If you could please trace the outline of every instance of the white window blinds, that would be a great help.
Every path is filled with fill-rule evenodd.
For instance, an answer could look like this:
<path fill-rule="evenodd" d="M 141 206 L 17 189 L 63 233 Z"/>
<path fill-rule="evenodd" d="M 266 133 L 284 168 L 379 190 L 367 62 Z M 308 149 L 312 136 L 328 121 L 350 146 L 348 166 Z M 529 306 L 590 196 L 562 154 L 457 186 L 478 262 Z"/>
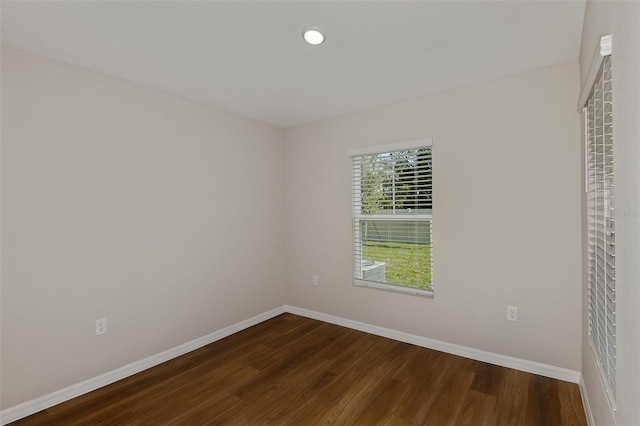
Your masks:
<path fill-rule="evenodd" d="M 585 107 L 587 144 L 586 148 L 587 208 L 587 227 L 589 294 L 589 330 L 594 350 L 612 407 L 615 407 L 616 377 L 616 297 L 615 274 L 615 204 L 613 162 L 613 125 L 611 63 L 611 55 L 604 57 Z"/>
<path fill-rule="evenodd" d="M 433 253 L 432 220 L 433 185 L 432 178 L 432 147 L 430 138 L 404 144 L 351 151 L 353 174 L 354 284 L 428 296 L 432 296 L 432 265 Z"/>

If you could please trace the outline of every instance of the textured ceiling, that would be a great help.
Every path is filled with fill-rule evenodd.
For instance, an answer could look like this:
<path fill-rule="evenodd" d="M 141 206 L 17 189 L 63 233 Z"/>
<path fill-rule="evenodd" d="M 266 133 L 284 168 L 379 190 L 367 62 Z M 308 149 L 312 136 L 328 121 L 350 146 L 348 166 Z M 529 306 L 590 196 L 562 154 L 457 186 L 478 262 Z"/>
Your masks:
<path fill-rule="evenodd" d="M 577 59 L 585 5 L 582 1 L 262 1 L 1 1 L 2 43 L 6 45 L 192 99 L 279 126 L 285 127 L 360 110 Z M 307 26 L 317 26 L 325 31 L 327 39 L 321 46 L 309 46 L 302 41 L 301 32 Z"/>

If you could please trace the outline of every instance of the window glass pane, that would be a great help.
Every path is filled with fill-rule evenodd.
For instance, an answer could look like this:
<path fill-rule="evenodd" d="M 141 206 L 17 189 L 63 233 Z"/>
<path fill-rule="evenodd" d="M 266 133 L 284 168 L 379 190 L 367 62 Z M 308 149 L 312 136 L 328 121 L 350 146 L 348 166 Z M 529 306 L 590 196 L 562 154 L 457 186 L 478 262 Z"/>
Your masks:
<path fill-rule="evenodd" d="M 431 224 L 430 220 L 417 221 L 413 220 L 360 220 L 362 251 L 361 257 L 362 279 L 370 281 L 427 289 L 431 289 L 431 241 L 430 234 Z"/>
<path fill-rule="evenodd" d="M 432 152 L 432 146 L 353 156 L 354 248 L 354 277 L 357 285 L 374 285 L 378 288 L 399 289 L 395 286 L 415 289 L 432 290 Z"/>
<path fill-rule="evenodd" d="M 431 147 L 369 155 L 360 156 L 360 174 L 361 206 L 363 214 L 420 214 L 419 210 L 432 209 L 432 160 Z"/>

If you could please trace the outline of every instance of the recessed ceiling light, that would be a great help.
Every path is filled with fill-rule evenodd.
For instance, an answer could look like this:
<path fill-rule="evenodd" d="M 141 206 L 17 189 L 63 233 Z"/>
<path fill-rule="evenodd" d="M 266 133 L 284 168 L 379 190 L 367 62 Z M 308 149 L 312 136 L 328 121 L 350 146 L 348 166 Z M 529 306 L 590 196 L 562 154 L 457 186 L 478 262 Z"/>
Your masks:
<path fill-rule="evenodd" d="M 324 43 L 324 35 L 319 28 L 314 27 L 306 29 L 303 33 L 303 37 L 306 42 L 312 45 L 318 45 Z"/>

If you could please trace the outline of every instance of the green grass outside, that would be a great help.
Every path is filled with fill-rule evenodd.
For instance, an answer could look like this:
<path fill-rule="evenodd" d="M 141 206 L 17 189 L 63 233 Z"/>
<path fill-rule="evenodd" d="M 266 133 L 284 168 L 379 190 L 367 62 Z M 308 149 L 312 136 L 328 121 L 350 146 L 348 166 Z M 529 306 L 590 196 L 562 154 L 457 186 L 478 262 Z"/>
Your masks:
<path fill-rule="evenodd" d="M 365 240 L 362 246 L 362 258 L 386 263 L 385 279 L 387 283 L 412 287 L 427 289 L 431 289 L 431 248 L 429 244 L 420 244 L 396 242 L 385 242 Z"/>

